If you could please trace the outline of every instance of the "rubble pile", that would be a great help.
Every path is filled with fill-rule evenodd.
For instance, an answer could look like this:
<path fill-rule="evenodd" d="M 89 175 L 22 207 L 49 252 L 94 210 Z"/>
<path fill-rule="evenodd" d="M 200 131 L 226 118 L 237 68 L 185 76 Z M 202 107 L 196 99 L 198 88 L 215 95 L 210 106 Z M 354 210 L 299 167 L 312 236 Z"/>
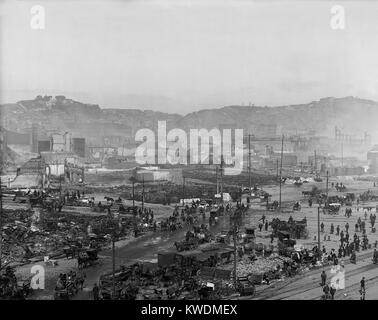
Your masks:
<path fill-rule="evenodd" d="M 3 242 L 3 249 L 2 262 L 6 264 L 11 264 L 15 265 L 34 261 L 43 260 L 43 256 L 56 257 L 63 255 L 63 247 L 72 246 L 90 246 L 101 247 L 109 244 L 109 234 L 111 231 L 108 224 L 109 218 L 105 216 L 96 217 L 80 216 L 72 214 L 61 214 L 57 213 L 53 215 L 47 214 L 42 210 L 40 211 L 35 208 L 27 210 L 4 210 L 3 215 L 3 226 L 2 230 Z M 120 238 L 128 234 L 132 224 L 126 217 L 119 221 L 119 226 L 117 229 L 117 237 Z"/>
<path fill-rule="evenodd" d="M 236 271 L 237 277 L 244 277 L 246 276 L 254 278 L 255 283 L 260 284 L 262 280 L 263 275 L 265 275 L 270 279 L 275 279 L 281 275 L 280 270 L 284 270 L 285 262 L 289 264 L 293 261 L 291 258 L 279 256 L 278 254 L 273 254 L 269 257 L 259 257 L 252 261 L 247 257 L 245 256 L 237 263 L 237 267 Z M 228 270 L 232 270 L 233 264 L 231 263 L 224 266 L 223 265 L 223 269 Z"/>
<path fill-rule="evenodd" d="M 31 290 L 30 283 L 30 279 L 23 279 L 25 280 L 17 279 L 13 269 L 8 266 L 0 271 L 0 300 L 24 300 L 30 294 Z"/>
<path fill-rule="evenodd" d="M 103 275 L 100 279 L 100 298 L 104 300 L 110 299 L 125 300 L 170 300 L 183 299 L 188 300 L 201 298 L 201 290 L 207 287 L 209 280 L 202 277 L 191 272 L 184 271 L 183 268 L 173 267 L 160 267 L 152 263 L 138 263 L 127 267 L 123 267 L 115 273 L 115 297 L 113 293 L 113 287 L 112 274 Z M 213 286 L 211 297 L 213 299 L 218 298 L 218 299 L 229 296 L 235 292 L 232 281 L 223 279 L 212 279 L 211 282 Z"/>

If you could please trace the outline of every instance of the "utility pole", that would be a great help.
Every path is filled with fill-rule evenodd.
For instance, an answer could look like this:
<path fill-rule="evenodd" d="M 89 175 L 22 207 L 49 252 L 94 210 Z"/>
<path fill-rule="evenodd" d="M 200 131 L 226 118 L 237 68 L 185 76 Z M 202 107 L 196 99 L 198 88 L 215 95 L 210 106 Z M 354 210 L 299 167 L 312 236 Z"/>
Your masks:
<path fill-rule="evenodd" d="M 115 275 L 115 245 L 117 230 L 118 224 L 117 226 L 113 216 L 111 215 L 109 215 L 108 220 L 108 226 L 110 230 L 111 234 L 112 248 L 112 299 L 114 299 L 116 298 L 116 294 Z"/>
<path fill-rule="evenodd" d="M 317 159 L 316 150 L 314 150 L 314 169 L 315 175 L 317 172 Z"/>
<path fill-rule="evenodd" d="M 144 209 L 144 175 L 143 173 L 142 186 L 142 212 Z"/>
<path fill-rule="evenodd" d="M 105 157 L 105 146 L 103 142 L 103 146 L 101 160 L 101 168 L 103 168 L 103 165 Z"/>
<path fill-rule="evenodd" d="M 136 179 L 134 175 L 134 172 L 133 174 L 129 179 L 129 180 L 132 184 L 132 201 L 133 211 L 134 213 L 135 205 L 135 185 Z"/>
<path fill-rule="evenodd" d="M 284 139 L 284 135 L 282 135 L 281 150 L 281 154 L 280 169 L 280 173 L 279 190 L 279 207 L 281 211 L 282 190 L 282 172 L 283 156 L 283 149 Z"/>
<path fill-rule="evenodd" d="M 328 201 L 328 191 L 329 187 L 328 189 L 329 177 L 329 173 L 327 169 L 326 174 L 326 198 L 327 200 L 325 201 Z"/>
<path fill-rule="evenodd" d="M 248 134 L 248 166 L 249 182 L 249 196 L 251 193 L 251 147 L 250 142 L 251 138 L 251 134 Z"/>
<path fill-rule="evenodd" d="M 115 230 L 113 230 L 112 243 L 112 279 L 113 295 L 113 299 L 114 299 L 116 294 L 115 279 Z"/>
<path fill-rule="evenodd" d="M 2 268 L 2 241 L 3 243 L 2 234 L 2 216 L 3 212 L 2 195 L 1 178 L 1 167 L 0 170 L 0 272 Z"/>
<path fill-rule="evenodd" d="M 279 162 L 277 158 L 276 160 L 276 177 L 277 181 L 279 177 Z"/>
<path fill-rule="evenodd" d="M 182 192 L 183 205 L 183 207 L 185 203 L 184 199 L 185 201 L 185 178 L 183 175 L 183 179 Z"/>
<path fill-rule="evenodd" d="M 61 200 L 61 196 L 62 184 L 62 180 L 61 182 L 62 178 L 62 175 L 59 175 L 59 182 L 60 184 L 59 188 L 60 198 Z"/>
<path fill-rule="evenodd" d="M 221 203 L 223 206 L 223 167 L 224 163 L 223 158 L 223 154 L 221 157 L 220 177 L 221 181 L 220 191 L 221 189 L 220 193 L 221 191 Z"/>
<path fill-rule="evenodd" d="M 237 230 L 236 219 L 234 219 L 234 228 L 233 232 L 234 248 L 234 258 L 233 273 L 234 283 L 235 291 L 237 288 L 237 272 L 236 274 L 237 266 L 237 244 L 236 246 L 237 238 Z"/>
<path fill-rule="evenodd" d="M 218 177 L 218 166 L 216 166 L 215 170 L 216 168 L 216 194 L 219 194 L 219 190 Z"/>
<path fill-rule="evenodd" d="M 135 195 L 134 190 L 135 190 L 134 188 L 135 182 L 133 178 L 132 183 L 132 195 L 133 211 L 135 207 Z"/>
<path fill-rule="evenodd" d="M 43 193 L 44 187 L 44 176 L 43 172 L 44 168 L 41 168 L 42 157 L 40 153 L 39 155 L 40 161 L 38 161 L 38 166 L 39 174 L 41 177 L 41 184 L 42 190 L 41 190 L 42 192 L 40 193 Z"/>
<path fill-rule="evenodd" d="M 319 253 L 321 249 L 320 244 L 321 246 L 320 240 L 321 242 L 320 237 L 320 203 L 318 206 L 318 247 Z"/>

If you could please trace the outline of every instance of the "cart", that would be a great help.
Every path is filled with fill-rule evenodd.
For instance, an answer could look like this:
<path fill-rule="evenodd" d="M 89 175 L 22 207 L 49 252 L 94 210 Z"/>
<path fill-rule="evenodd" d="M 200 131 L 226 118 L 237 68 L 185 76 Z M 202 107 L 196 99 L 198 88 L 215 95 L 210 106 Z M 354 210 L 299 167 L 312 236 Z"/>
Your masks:
<path fill-rule="evenodd" d="M 237 289 L 241 296 L 253 296 L 255 293 L 255 285 L 249 280 L 247 276 L 243 277 L 238 277 L 237 280 Z"/>

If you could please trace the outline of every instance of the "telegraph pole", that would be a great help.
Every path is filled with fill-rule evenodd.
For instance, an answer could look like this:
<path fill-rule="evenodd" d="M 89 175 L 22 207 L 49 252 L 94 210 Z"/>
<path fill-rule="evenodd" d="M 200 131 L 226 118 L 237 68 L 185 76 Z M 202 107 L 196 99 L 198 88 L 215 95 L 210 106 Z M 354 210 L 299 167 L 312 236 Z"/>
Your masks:
<path fill-rule="evenodd" d="M 135 182 L 133 178 L 132 183 L 132 199 L 133 203 L 132 201 L 133 205 L 133 211 L 135 207 L 135 197 L 134 188 Z"/>
<path fill-rule="evenodd" d="M 218 166 L 216 166 L 215 170 L 216 168 L 216 194 L 219 194 L 219 190 L 218 177 Z"/>
<path fill-rule="evenodd" d="M 276 160 L 276 177 L 277 181 L 279 177 L 279 162 L 277 158 Z"/>
<path fill-rule="evenodd" d="M 249 182 L 249 194 L 251 194 L 251 147 L 250 142 L 251 138 L 251 134 L 248 134 L 248 166 Z"/>
<path fill-rule="evenodd" d="M 142 186 L 142 212 L 144 209 L 144 175 L 143 173 Z"/>
<path fill-rule="evenodd" d="M 132 184 L 132 199 L 133 211 L 134 213 L 135 203 L 135 185 L 136 179 L 134 175 L 134 173 L 129 179 L 129 180 Z"/>
<path fill-rule="evenodd" d="M 62 180 L 61 182 L 62 178 L 62 175 L 59 175 L 59 179 L 60 187 L 59 186 L 60 200 L 61 198 L 62 184 Z"/>
<path fill-rule="evenodd" d="M 236 219 L 234 219 L 234 228 L 233 232 L 234 244 L 234 261 L 233 270 L 234 286 L 236 290 L 237 288 L 237 271 L 236 273 L 237 267 L 237 244 L 236 246 L 237 238 L 237 230 Z"/>
<path fill-rule="evenodd" d="M 329 177 L 329 173 L 327 169 L 326 174 L 326 195 L 328 201 L 328 189 Z"/>
<path fill-rule="evenodd" d="M 2 237 L 2 216 L 3 212 L 2 195 L 1 178 L 1 174 L 0 177 L 0 272 L 2 268 L 2 259 L 1 261 L 2 255 L 2 244 L 3 240 Z M 0 169 L 0 175 L 1 173 L 1 167 Z"/>
<path fill-rule="evenodd" d="M 114 299 L 116 294 L 115 279 L 115 230 L 113 230 L 112 243 L 112 279 L 113 295 L 113 299 Z"/>
<path fill-rule="evenodd" d="M 220 177 L 221 181 L 221 187 L 220 185 L 221 193 L 221 203 L 223 206 L 223 167 L 224 163 L 223 158 L 223 154 L 221 157 Z"/>
<path fill-rule="evenodd" d="M 318 216 L 317 218 L 318 222 L 317 220 L 318 224 L 318 247 L 319 253 L 321 249 L 320 244 L 321 246 L 320 240 L 321 242 L 320 237 L 320 203 L 318 206 Z"/>
<path fill-rule="evenodd" d="M 116 223 L 113 216 L 112 218 L 112 215 L 109 215 L 108 219 L 108 226 L 110 230 L 111 234 L 112 248 L 112 299 L 115 299 L 116 297 L 116 293 L 115 274 L 115 246 L 116 236 L 117 230 L 116 230 L 118 226 L 117 227 Z"/>
<path fill-rule="evenodd" d="M 185 196 L 185 178 L 183 175 L 183 179 L 182 192 L 183 206 L 185 205 L 185 200 L 184 202 Z"/>
<path fill-rule="evenodd" d="M 284 139 L 284 135 L 282 135 L 281 150 L 281 154 L 280 169 L 280 173 L 279 190 L 279 207 L 281 211 L 282 190 L 282 172 L 283 156 L 283 149 Z"/>

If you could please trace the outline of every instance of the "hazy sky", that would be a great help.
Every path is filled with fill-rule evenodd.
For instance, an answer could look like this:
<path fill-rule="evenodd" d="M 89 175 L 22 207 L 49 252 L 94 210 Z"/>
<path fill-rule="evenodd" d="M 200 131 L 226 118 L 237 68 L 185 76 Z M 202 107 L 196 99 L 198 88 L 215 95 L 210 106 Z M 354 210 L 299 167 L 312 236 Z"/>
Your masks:
<path fill-rule="evenodd" d="M 0 61 L 1 79 L 0 90 L 2 102 L 14 102 L 21 99 L 29 99 L 38 94 L 62 94 L 84 102 L 97 103 L 104 107 L 128 108 L 133 101 L 148 101 L 148 109 L 184 113 L 200 109 L 234 104 L 279 105 L 309 102 L 327 96 L 354 96 L 378 100 L 378 1 L 248 1 L 244 0 L 152 1 L 79 1 L 53 0 L 45 1 L 0 1 L 1 18 Z M 30 26 L 30 8 L 36 4 L 44 5 L 46 12 L 46 25 L 44 30 L 33 30 Z M 339 3 L 345 7 L 345 30 L 333 30 L 330 26 L 331 6 Z M 161 107 L 167 100 L 167 111 Z"/>

